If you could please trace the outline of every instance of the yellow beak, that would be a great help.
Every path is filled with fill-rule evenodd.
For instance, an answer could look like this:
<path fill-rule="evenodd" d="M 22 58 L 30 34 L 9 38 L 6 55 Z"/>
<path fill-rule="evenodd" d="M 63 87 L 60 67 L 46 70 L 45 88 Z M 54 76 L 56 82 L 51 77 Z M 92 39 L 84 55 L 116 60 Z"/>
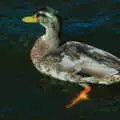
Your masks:
<path fill-rule="evenodd" d="M 22 18 L 22 21 L 26 23 L 38 23 L 38 20 L 34 14 L 33 16 L 29 16 Z"/>

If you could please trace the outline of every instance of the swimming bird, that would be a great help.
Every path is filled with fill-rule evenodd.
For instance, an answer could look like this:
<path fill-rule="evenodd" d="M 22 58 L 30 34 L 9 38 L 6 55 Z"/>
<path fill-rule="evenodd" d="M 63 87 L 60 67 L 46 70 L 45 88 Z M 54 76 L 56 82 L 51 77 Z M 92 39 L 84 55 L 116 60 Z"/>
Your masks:
<path fill-rule="evenodd" d="M 51 76 L 60 80 L 72 82 L 76 83 L 84 87 L 84 89 L 75 99 L 74 98 L 70 104 L 66 105 L 67 109 L 73 106 L 81 100 L 83 100 L 88 99 L 88 98 L 87 94 L 91 91 L 91 87 L 88 83 L 97 84 L 102 84 L 109 85 L 118 82 L 120 82 L 120 59 L 114 55 L 105 51 L 90 45 L 80 42 L 73 41 L 69 41 L 65 43 L 62 45 L 60 45 L 61 39 L 60 35 L 61 31 L 61 17 L 59 16 L 59 12 L 52 8 L 47 6 L 48 7 L 44 7 L 40 8 L 38 12 L 31 16 L 29 16 L 25 17 L 21 20 L 26 23 L 40 23 L 45 29 L 45 33 L 36 40 L 31 50 L 30 55 L 32 61 L 37 70 L 46 75 Z"/>

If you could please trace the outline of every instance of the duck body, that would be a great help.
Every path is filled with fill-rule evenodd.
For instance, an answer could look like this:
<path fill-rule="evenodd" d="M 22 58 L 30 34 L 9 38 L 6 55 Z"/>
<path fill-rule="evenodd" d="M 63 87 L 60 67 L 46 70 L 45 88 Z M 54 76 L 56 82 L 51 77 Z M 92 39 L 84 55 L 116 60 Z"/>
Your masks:
<path fill-rule="evenodd" d="M 120 59 L 113 55 L 100 49 L 94 47 L 80 42 L 71 41 L 66 43 L 61 46 L 56 48 L 54 44 L 56 43 L 52 42 L 50 46 L 50 42 L 48 45 L 44 40 L 44 37 L 40 37 L 36 42 L 31 51 L 31 58 L 35 67 L 42 73 L 47 74 L 45 75 L 51 76 L 60 80 L 78 83 L 79 84 L 87 83 L 104 84 L 108 85 L 116 82 L 120 81 L 119 73 L 120 63 Z M 52 45 L 52 49 L 51 47 Z"/>

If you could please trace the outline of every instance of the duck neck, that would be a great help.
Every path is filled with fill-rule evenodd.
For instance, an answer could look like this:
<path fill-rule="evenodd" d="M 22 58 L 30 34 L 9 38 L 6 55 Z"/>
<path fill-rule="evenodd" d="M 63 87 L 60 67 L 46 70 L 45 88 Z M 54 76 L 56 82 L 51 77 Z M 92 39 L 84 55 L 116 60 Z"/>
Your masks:
<path fill-rule="evenodd" d="M 40 61 L 45 56 L 51 52 L 55 52 L 58 48 L 59 44 L 59 41 L 58 32 L 53 29 L 54 28 L 48 27 L 47 26 L 45 34 L 36 40 L 36 41 L 31 51 L 31 57 L 34 62 Z"/>
<path fill-rule="evenodd" d="M 51 26 L 47 26 L 46 29 L 45 33 L 42 37 L 44 42 L 48 45 L 48 50 L 51 51 L 52 51 L 58 48 L 59 44 L 59 38 L 58 31 L 57 31 L 53 28 Z"/>

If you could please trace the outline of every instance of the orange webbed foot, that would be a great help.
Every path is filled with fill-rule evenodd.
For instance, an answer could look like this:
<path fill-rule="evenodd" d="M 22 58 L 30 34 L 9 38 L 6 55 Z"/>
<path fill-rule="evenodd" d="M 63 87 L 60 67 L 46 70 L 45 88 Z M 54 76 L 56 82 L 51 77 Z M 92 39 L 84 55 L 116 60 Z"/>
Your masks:
<path fill-rule="evenodd" d="M 71 103 L 65 106 L 66 108 L 70 108 L 77 104 L 79 102 L 83 100 L 89 100 L 88 94 L 91 90 L 91 86 L 87 85 L 85 87 L 84 85 L 84 90 L 79 93 L 77 97 L 72 100 Z"/>

